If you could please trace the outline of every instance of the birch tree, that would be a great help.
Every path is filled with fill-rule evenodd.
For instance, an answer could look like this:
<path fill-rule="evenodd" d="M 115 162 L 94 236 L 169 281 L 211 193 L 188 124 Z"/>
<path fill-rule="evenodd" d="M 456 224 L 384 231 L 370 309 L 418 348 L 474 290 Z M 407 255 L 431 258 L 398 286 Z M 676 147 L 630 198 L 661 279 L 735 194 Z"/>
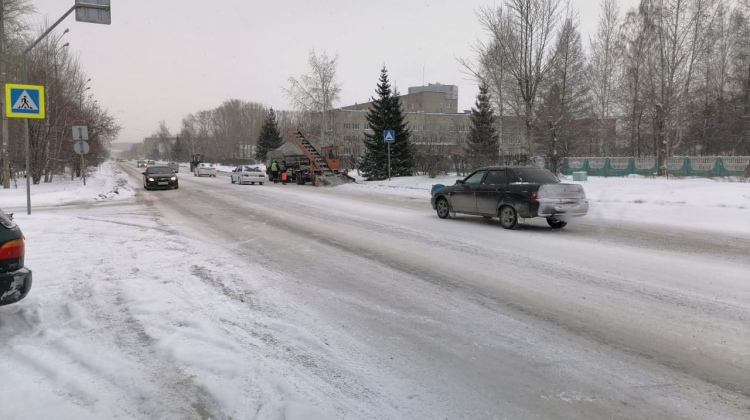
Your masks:
<path fill-rule="evenodd" d="M 589 38 L 590 60 L 589 72 L 592 100 L 592 115 L 597 121 L 597 151 L 599 155 L 606 155 L 611 153 L 612 145 L 605 142 L 604 133 L 604 121 L 612 118 L 614 114 L 613 103 L 615 99 L 616 85 L 616 80 L 621 60 L 621 49 L 618 41 L 620 26 L 620 13 L 616 0 L 603 0 L 600 4 L 600 12 L 596 31 L 594 35 Z"/>
<path fill-rule="evenodd" d="M 309 118 L 311 123 L 319 128 L 321 142 L 325 143 L 326 134 L 333 136 L 333 108 L 340 98 L 341 86 L 337 81 L 336 76 L 338 61 L 338 54 L 331 58 L 324 52 L 319 56 L 311 49 L 308 59 L 308 64 L 310 68 L 310 73 L 303 75 L 298 79 L 292 77 L 288 78 L 289 88 L 283 88 L 283 92 L 289 100 L 293 109 L 303 113 Z"/>
<path fill-rule="evenodd" d="M 559 0 L 508 0 L 505 5 L 494 9 L 481 9 L 479 13 L 480 25 L 491 34 L 490 47 L 486 50 L 497 56 L 485 58 L 485 64 L 492 66 L 489 74 L 502 75 L 500 84 L 506 77 L 513 81 L 513 90 L 522 103 L 522 114 L 525 125 L 525 133 L 528 153 L 533 156 L 535 152 L 535 140 L 533 127 L 534 119 L 534 106 L 539 94 L 538 90 L 552 66 L 557 51 L 553 44 L 559 21 Z"/>

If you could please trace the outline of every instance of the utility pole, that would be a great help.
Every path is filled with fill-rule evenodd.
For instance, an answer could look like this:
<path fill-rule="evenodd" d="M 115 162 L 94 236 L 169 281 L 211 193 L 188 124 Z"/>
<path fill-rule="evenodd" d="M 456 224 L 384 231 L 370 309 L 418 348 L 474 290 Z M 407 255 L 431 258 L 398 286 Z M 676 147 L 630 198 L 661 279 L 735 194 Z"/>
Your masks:
<path fill-rule="evenodd" d="M 1 129 L 2 141 L 2 149 L 0 149 L 0 158 L 2 161 L 2 170 L 3 188 L 6 189 L 10 188 L 10 162 L 9 142 L 8 119 L 5 110 L 5 86 L 7 79 L 6 69 L 7 55 L 5 43 L 5 36 L 4 29 L 5 17 L 4 0 L 0 0 L 0 93 L 0 106 L 2 125 Z"/>

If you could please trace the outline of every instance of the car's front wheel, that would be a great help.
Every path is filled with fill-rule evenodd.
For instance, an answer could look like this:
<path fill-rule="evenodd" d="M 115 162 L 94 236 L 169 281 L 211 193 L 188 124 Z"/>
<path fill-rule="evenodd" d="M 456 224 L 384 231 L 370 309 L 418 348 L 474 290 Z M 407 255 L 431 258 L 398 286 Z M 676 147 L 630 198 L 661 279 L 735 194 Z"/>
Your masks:
<path fill-rule="evenodd" d="M 235 182 L 235 181 L 234 177 L 232 177 L 230 176 L 231 183 L 234 184 Z"/>
<path fill-rule="evenodd" d="M 568 224 L 566 222 L 552 217 L 548 217 L 546 220 L 550 227 L 554 229 L 559 229 L 564 227 Z"/>
<path fill-rule="evenodd" d="M 508 205 L 505 205 L 500 208 L 499 212 L 499 216 L 500 222 L 502 227 L 506 229 L 513 229 L 517 227 L 518 223 L 518 218 L 516 210 L 512 206 Z"/>
<path fill-rule="evenodd" d="M 437 200 L 436 204 L 436 208 L 437 214 L 441 219 L 445 219 L 449 217 L 450 211 L 450 207 L 448 202 L 446 198 L 442 197 Z"/>

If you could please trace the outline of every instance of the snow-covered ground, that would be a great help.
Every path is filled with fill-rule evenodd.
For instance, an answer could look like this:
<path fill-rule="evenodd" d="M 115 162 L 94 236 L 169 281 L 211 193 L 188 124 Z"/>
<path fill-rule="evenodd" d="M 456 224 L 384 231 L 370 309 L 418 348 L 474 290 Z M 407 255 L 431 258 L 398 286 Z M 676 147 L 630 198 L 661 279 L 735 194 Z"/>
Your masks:
<path fill-rule="evenodd" d="M 615 221 L 619 220 L 729 232 L 750 233 L 750 181 L 742 179 L 672 178 L 668 179 L 634 176 L 626 178 L 589 177 L 583 184 L 590 203 L 589 218 Z M 130 198 L 139 186 L 129 185 L 124 177 L 115 177 L 115 170 L 110 163 L 104 163 L 84 187 L 80 180 L 72 181 L 68 178 L 58 179 L 49 184 L 32 185 L 32 207 L 85 201 L 118 200 Z M 395 178 L 391 180 L 367 182 L 360 180 L 355 184 L 347 184 L 335 187 L 344 190 L 363 190 L 367 192 L 429 200 L 431 188 L 436 184 L 450 185 L 460 178 L 454 175 L 431 178 L 423 176 Z M 5 209 L 26 206 L 26 189 L 22 179 L 15 188 L 0 191 L 0 208 Z M 219 172 L 229 173 L 234 167 L 218 165 Z M 183 164 L 180 171 L 181 177 L 189 174 L 187 166 Z M 569 177 L 562 177 L 567 182 L 575 182 Z"/>
<path fill-rule="evenodd" d="M 248 300 L 258 299 L 244 289 L 240 276 L 253 278 L 257 285 L 272 281 L 275 274 L 254 263 L 238 265 L 217 251 L 198 256 L 199 241 L 170 240 L 170 232 L 154 216 L 134 203 L 136 190 L 141 188 L 115 166 L 107 161 L 82 185 L 81 180 L 59 179 L 50 184 L 32 185 L 32 214 L 27 216 L 25 183 L 10 189 L 0 189 L 0 209 L 14 213 L 27 238 L 26 264 L 36 273 L 31 294 L 21 303 L 0 308 L 0 401 L 4 418 L 188 418 L 169 404 L 190 393 L 197 407 L 207 394 L 224 407 L 223 418 L 235 418 L 243 413 L 255 412 L 257 417 L 298 419 L 331 418 L 331 406 L 310 404 L 317 394 L 330 392 L 314 378 L 305 383 L 290 379 L 288 360 L 279 355 L 252 357 L 254 349 L 263 348 L 278 333 L 303 350 L 335 359 L 326 343 L 296 327 L 260 313 L 253 322 L 268 329 L 268 335 L 248 336 L 242 349 L 236 342 L 227 342 L 217 328 L 204 320 L 206 316 L 232 320 L 238 318 L 231 305 L 207 301 L 201 312 L 186 318 L 179 296 L 195 293 L 187 278 L 196 277 L 207 283 L 214 282 L 214 274 L 201 268 L 200 256 L 228 268 L 230 281 L 225 279 L 225 299 Z M 704 179 L 657 179 L 633 177 L 629 178 L 589 178 L 584 184 L 590 203 L 589 219 L 637 221 L 648 224 L 686 227 L 743 236 L 750 235 L 750 182 Z M 429 192 L 434 184 L 452 184 L 457 176 L 428 177 L 418 176 L 375 182 L 361 182 L 334 187 L 345 193 L 404 197 L 425 201 L 425 212 L 429 212 Z M 45 207 L 96 202 L 127 207 L 133 212 L 132 220 L 118 220 L 118 213 L 91 215 L 78 211 L 48 211 Z M 369 412 L 387 419 L 389 407 L 371 407 L 363 398 L 340 402 L 354 413 Z M 106 330 L 120 320 L 137 319 L 140 331 L 112 335 Z M 108 261 L 137 258 L 137 270 L 120 271 Z M 172 371 L 152 362 L 150 350 L 181 368 Z M 274 302 L 274 291 L 262 288 L 266 302 Z M 163 390 L 166 382 L 174 384 L 174 396 Z M 72 284 L 61 283 L 56 277 L 76 278 Z M 249 401 L 263 400 L 257 407 L 243 407 Z M 240 326 L 227 324 L 237 334 L 242 334 Z M 90 296 L 109 296 L 93 302 L 86 299 Z M 117 346 L 128 349 L 128 354 L 111 350 Z M 348 418 L 340 407 L 337 418 Z M 113 295 L 105 292 L 110 288 L 119 291 Z M 191 296 L 199 301 L 211 296 Z M 91 284 L 89 277 L 103 280 Z M 133 404 L 132 412 L 121 408 Z M 320 387 L 316 392 L 303 386 Z M 248 388 L 247 381 L 258 383 Z"/>

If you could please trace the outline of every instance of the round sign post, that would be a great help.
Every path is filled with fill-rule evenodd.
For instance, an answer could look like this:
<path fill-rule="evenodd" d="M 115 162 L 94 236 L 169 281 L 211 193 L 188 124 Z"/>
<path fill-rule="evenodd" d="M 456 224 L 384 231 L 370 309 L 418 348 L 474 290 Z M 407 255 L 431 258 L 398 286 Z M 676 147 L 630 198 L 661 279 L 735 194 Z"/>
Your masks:
<path fill-rule="evenodd" d="M 81 155 L 81 173 L 83 181 L 84 187 L 86 184 L 84 155 L 90 151 L 90 145 L 85 141 L 76 141 L 74 144 L 74 149 L 75 153 Z"/>

